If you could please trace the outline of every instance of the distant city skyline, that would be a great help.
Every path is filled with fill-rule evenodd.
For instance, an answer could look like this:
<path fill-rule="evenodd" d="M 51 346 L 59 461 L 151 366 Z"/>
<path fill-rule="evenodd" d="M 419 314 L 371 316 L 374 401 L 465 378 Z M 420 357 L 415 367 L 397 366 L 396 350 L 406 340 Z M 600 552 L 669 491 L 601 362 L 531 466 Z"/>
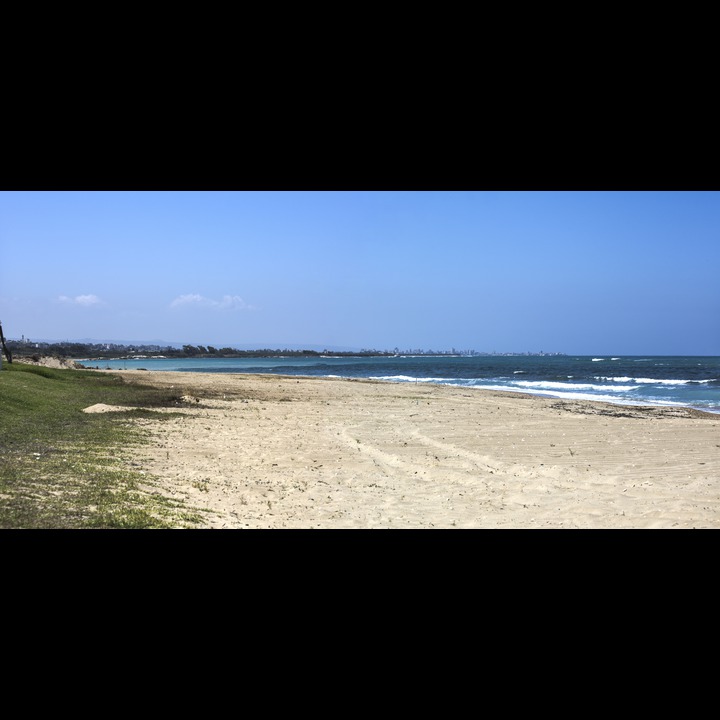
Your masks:
<path fill-rule="evenodd" d="M 159 351 L 169 349 L 177 350 L 182 348 L 195 346 L 205 352 L 216 352 L 220 350 L 253 351 L 281 351 L 285 350 L 296 351 L 306 350 L 319 352 L 364 353 L 371 352 L 405 354 L 482 355 L 562 355 L 566 353 L 540 350 L 530 350 L 522 352 L 489 351 L 470 348 L 401 348 L 397 346 L 390 348 L 372 348 L 313 345 L 299 345 L 280 343 L 265 346 L 235 343 L 222 343 L 205 345 L 199 344 L 156 341 L 143 341 L 101 340 L 89 338 L 80 339 L 54 340 L 42 338 L 34 339 L 22 337 L 7 339 L 14 346 L 26 348 L 41 348 L 49 346 L 64 346 L 79 345 L 124 351 L 140 350 L 145 351 Z"/>
<path fill-rule="evenodd" d="M 582 355 L 720 355 L 720 292 L 716 276 L 720 261 L 720 194 L 713 191 L 438 191 L 167 191 L 0 191 L 0 318 L 7 339 L 38 338 L 54 342 L 126 337 L 131 342 L 274 348 L 280 345 L 335 348 L 466 348 L 481 352 L 557 352 Z"/>

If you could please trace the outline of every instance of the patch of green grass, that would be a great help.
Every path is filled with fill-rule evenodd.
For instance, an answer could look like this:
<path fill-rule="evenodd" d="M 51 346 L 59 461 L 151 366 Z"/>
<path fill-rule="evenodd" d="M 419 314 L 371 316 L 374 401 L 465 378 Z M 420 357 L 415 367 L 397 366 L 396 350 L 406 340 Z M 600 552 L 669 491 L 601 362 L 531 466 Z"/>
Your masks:
<path fill-rule="evenodd" d="M 175 414 L 152 410 L 176 406 L 180 398 L 174 390 L 124 382 L 118 375 L 82 370 L 59 370 L 17 363 L 3 364 L 0 373 L 0 528 L 158 528 L 191 526 L 199 520 L 197 513 L 154 490 L 152 478 L 129 468 L 132 447 L 147 442 L 147 436 L 133 420 L 141 417 L 168 418 Z M 130 407 L 128 412 L 86 414 L 82 409 L 98 403 Z"/>

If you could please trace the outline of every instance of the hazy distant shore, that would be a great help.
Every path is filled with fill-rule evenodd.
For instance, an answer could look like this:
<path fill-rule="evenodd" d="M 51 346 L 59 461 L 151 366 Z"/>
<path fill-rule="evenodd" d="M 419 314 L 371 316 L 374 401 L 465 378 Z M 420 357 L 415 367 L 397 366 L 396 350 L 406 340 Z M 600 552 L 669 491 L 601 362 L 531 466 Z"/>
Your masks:
<path fill-rule="evenodd" d="M 719 416 L 678 407 L 632 407 L 446 386 L 272 375 L 134 371 L 120 374 L 126 382 L 171 386 L 186 400 L 180 409 L 181 416 L 158 423 L 142 420 L 152 442 L 133 461 L 158 479 L 163 492 L 207 510 L 205 527 L 214 528 L 720 528 L 720 451 Z"/>

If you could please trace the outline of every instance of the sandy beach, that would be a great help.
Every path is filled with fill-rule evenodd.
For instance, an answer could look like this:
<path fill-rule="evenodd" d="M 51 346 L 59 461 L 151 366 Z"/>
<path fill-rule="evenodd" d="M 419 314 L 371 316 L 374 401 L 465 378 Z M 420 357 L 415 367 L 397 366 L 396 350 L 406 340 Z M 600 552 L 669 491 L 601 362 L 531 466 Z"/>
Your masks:
<path fill-rule="evenodd" d="M 676 407 L 629 407 L 436 385 L 262 375 L 127 371 L 119 373 L 126 381 L 171 386 L 183 399 L 176 410 L 181 415 L 161 422 L 140 419 L 151 442 L 134 453 L 132 464 L 157 480 L 150 488 L 203 510 L 204 528 L 446 528 L 720 528 L 720 416 Z"/>

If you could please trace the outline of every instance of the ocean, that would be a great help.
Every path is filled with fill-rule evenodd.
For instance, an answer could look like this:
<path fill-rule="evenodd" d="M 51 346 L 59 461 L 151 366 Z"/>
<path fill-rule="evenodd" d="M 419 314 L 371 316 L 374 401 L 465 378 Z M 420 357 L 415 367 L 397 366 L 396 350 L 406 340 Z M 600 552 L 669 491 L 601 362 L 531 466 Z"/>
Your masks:
<path fill-rule="evenodd" d="M 592 356 L 556 355 L 532 356 L 507 355 L 455 356 L 402 355 L 375 357 L 326 356 L 253 358 L 156 358 L 100 360 L 77 359 L 87 367 L 216 373 L 264 373 L 301 376 L 372 379 L 401 383 L 431 383 L 534 394 L 556 398 L 593 400 L 625 405 L 681 406 L 720 413 L 720 357 L 696 356 Z"/>

